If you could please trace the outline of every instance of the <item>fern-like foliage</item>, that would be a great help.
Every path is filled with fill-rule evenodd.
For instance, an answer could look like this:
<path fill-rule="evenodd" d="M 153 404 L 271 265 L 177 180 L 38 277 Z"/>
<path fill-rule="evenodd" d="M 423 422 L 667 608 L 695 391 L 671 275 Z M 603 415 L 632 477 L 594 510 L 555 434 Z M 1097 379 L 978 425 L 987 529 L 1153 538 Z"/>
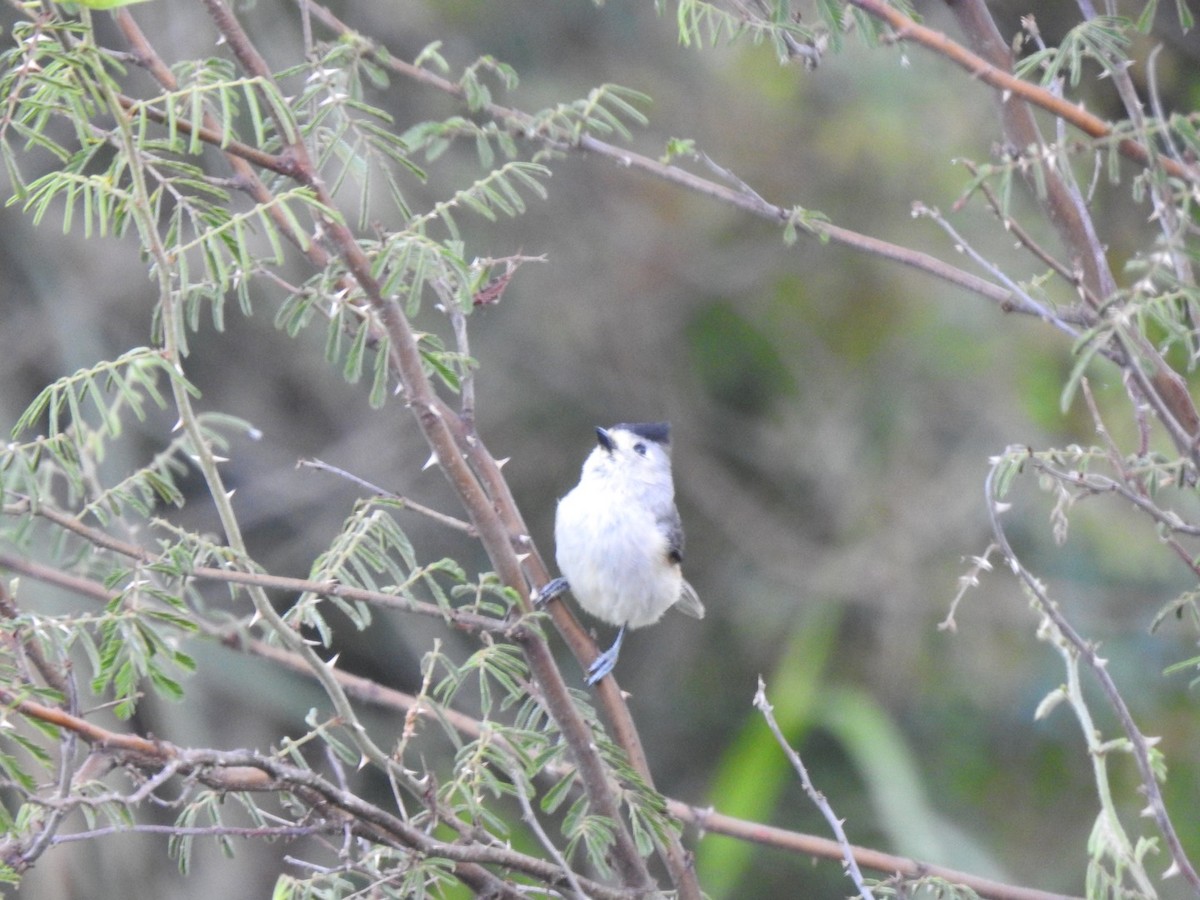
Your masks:
<path fill-rule="evenodd" d="M 365 229 L 371 216 L 379 214 L 378 200 L 385 195 L 393 205 L 390 213 L 406 220 L 411 214 L 404 187 L 404 176 L 423 182 L 427 175 L 412 159 L 407 141 L 393 129 L 391 115 L 368 101 L 368 90 L 383 90 L 390 84 L 386 69 L 379 65 L 363 41 L 341 41 L 321 47 L 321 57 L 281 73 L 281 80 L 301 80 L 301 89 L 292 106 L 298 111 L 300 132 L 315 152 L 315 160 L 333 196 L 353 200 L 358 228 Z"/>
<path fill-rule="evenodd" d="M 1108 69 L 1122 56 L 1129 43 L 1131 22 L 1122 18 L 1109 16 L 1096 16 L 1077 25 L 1068 32 L 1058 46 L 1044 48 L 1030 53 L 1017 64 L 1016 71 L 1022 77 L 1040 71 L 1040 83 L 1049 86 L 1064 78 L 1072 88 L 1078 86 L 1082 75 L 1084 62 L 1090 60 Z"/>
<path fill-rule="evenodd" d="M 465 580 L 465 573 L 449 559 L 426 566 L 419 566 L 412 544 L 394 516 L 403 506 L 402 502 L 381 498 L 359 503 L 327 550 L 314 561 L 309 577 L 311 581 L 350 586 L 407 599 L 417 599 L 417 592 L 434 585 L 433 597 L 449 610 L 446 592 L 438 585 L 438 578 L 447 578 L 458 584 Z M 305 591 L 287 613 L 286 620 L 315 628 L 326 645 L 332 641 L 332 631 L 319 607 L 324 596 Z M 371 622 L 370 607 L 360 602 L 352 603 L 331 593 L 328 598 L 357 628 L 366 628 Z"/>

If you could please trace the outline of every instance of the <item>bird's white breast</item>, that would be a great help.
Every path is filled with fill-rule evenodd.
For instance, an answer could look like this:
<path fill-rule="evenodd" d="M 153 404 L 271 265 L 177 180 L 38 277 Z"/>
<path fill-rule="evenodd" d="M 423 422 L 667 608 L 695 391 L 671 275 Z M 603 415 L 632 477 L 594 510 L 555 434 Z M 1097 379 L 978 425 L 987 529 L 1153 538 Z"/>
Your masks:
<path fill-rule="evenodd" d="M 556 556 L 559 567 L 580 605 L 590 614 L 610 624 L 636 628 L 655 623 L 679 597 L 683 584 L 679 566 L 667 560 L 667 540 L 654 514 L 619 484 L 619 479 L 603 479 L 579 484 L 558 503 L 555 528 Z"/>

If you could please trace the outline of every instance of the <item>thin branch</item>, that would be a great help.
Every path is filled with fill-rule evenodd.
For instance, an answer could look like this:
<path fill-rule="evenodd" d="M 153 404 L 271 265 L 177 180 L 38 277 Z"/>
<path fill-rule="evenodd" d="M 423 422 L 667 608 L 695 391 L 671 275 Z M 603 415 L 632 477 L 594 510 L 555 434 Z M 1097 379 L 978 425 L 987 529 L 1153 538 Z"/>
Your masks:
<path fill-rule="evenodd" d="M 522 811 L 522 817 L 548 855 L 558 864 L 577 900 L 587 900 L 587 895 L 583 889 L 576 874 L 569 865 L 557 846 L 545 831 L 532 806 L 523 773 L 519 766 L 513 766 L 508 773 Z"/>
<path fill-rule="evenodd" d="M 841 860 L 843 848 L 836 841 L 734 818 L 711 809 L 703 809 L 670 797 L 666 798 L 669 813 L 683 823 L 693 824 L 700 829 L 806 856 Z M 934 876 L 972 888 L 983 897 L 998 900 L 1065 900 L 1064 896 L 1001 883 L 967 873 L 865 847 L 851 845 L 858 865 L 890 874 L 898 873 L 907 877 Z M 407 723 L 418 717 L 445 721 L 468 740 L 481 738 L 484 725 L 477 719 L 447 707 L 434 708 L 428 700 L 337 669 L 334 674 L 347 694 L 362 702 L 404 716 Z M 309 673 L 306 661 L 288 650 L 245 635 L 240 631 L 200 622 L 201 630 L 230 648 L 256 656 L 302 675 Z M 14 570 L 105 604 L 112 601 L 114 594 L 98 582 L 64 573 L 57 569 L 26 561 Z M 502 735 L 492 735 L 491 741 L 508 755 L 516 752 Z M 546 773 L 557 780 L 568 773 L 556 770 Z M 11 559 L 0 555 L 0 567 L 10 567 Z"/>
<path fill-rule="evenodd" d="M 1136 896 L 1154 898 L 1157 894 L 1133 844 L 1120 821 L 1112 795 L 1107 768 L 1108 753 L 1112 750 L 1110 742 L 1101 742 L 1101 733 L 1095 723 L 1083 695 L 1079 669 L 1079 656 L 1071 645 L 1053 625 L 1044 625 L 1037 635 L 1054 646 L 1062 658 L 1066 671 L 1066 686 L 1058 688 L 1039 707 L 1039 714 L 1044 715 L 1064 697 L 1071 706 L 1083 736 L 1100 805 L 1100 814 L 1091 851 L 1093 860 L 1105 856 L 1112 859 L 1117 872 L 1127 873 L 1136 884 Z"/>
<path fill-rule="evenodd" d="M 1017 220 L 1007 215 L 990 184 L 980 181 L 977 188 L 982 192 L 988 205 L 999 219 L 1006 232 L 1011 233 L 1019 243 L 1079 292 L 1093 309 L 1100 307 L 1100 301 L 1089 289 L 1080 276 L 1079 272 L 1068 267 L 1041 246 Z M 978 177 L 979 169 L 972 161 L 962 160 L 963 164 L 973 176 Z M 954 210 L 957 212 L 961 203 L 965 201 L 965 197 L 955 204 Z"/>
<path fill-rule="evenodd" d="M 957 631 L 956 613 L 961 602 L 969 590 L 978 586 L 981 573 L 992 571 L 993 567 L 990 560 L 991 554 L 999 548 L 993 543 L 988 546 L 982 554 L 971 558 L 972 565 L 969 570 L 958 579 L 958 590 L 952 599 L 946 616 L 937 626 L 938 631 L 947 631 L 953 633 Z"/>
<path fill-rule="evenodd" d="M 257 589 L 301 593 L 305 592 L 354 600 L 420 614 L 450 622 L 461 628 L 510 635 L 513 623 L 459 608 L 448 609 L 437 604 L 413 599 L 394 594 L 360 588 L 333 581 L 321 581 L 207 566 L 196 566 L 188 571 L 187 577 L 245 586 Z M 146 565 L 154 564 L 156 558 L 140 547 L 117 540 L 96 529 L 89 528 L 71 517 L 42 503 L 36 513 L 100 547 L 110 550 Z M 0 565 L 66 586 L 73 582 L 74 576 L 6 552 L 0 552 Z M 24 503 L 4 506 L 4 514 L 13 514 L 25 508 Z"/>
<path fill-rule="evenodd" d="M 447 609 L 436 604 L 413 600 L 396 595 L 362 589 L 333 582 L 322 582 L 263 573 L 219 569 L 211 567 L 196 567 L 189 573 L 189 577 L 268 590 L 277 590 L 290 593 L 309 592 L 324 596 L 333 596 L 419 614 L 445 621 L 464 631 L 485 632 L 510 637 L 521 625 L 458 608 Z M 0 566 L 79 593 L 95 595 L 95 583 L 7 552 L 0 551 Z M 112 598 L 101 587 L 101 597 Z"/>
<path fill-rule="evenodd" d="M 773 714 L 773 709 L 766 697 L 764 681 L 760 675 L 753 704 L 763 715 L 776 740 L 798 774 L 805 791 L 823 815 L 836 837 L 848 873 L 864 900 L 874 900 L 874 895 L 865 884 L 853 850 L 844 831 L 842 820 L 837 817 L 825 796 L 816 789 L 799 755 L 788 743 Z"/>
<path fill-rule="evenodd" d="M 1099 656 L 1094 645 L 1078 633 L 1047 594 L 1039 580 L 1022 564 L 1009 543 L 1006 532 L 1000 520 L 1001 504 L 995 492 L 995 478 L 999 467 L 993 465 L 985 481 L 985 499 L 994 536 L 1011 569 L 1033 596 L 1040 612 L 1058 631 L 1096 678 L 1108 703 L 1115 713 L 1131 746 L 1131 751 L 1139 772 L 1142 789 L 1149 802 L 1149 811 L 1164 838 L 1172 863 L 1171 870 L 1180 874 L 1194 890 L 1200 890 L 1200 878 L 1185 852 L 1167 810 L 1150 756 L 1150 744 L 1137 726 L 1107 667 L 1107 661 Z M 1005 454 L 1027 452 L 1027 448 L 1010 448 Z"/>
<path fill-rule="evenodd" d="M 271 154 L 223 135 L 215 125 L 197 125 L 182 117 L 169 117 L 167 113 L 139 100 L 123 95 L 118 95 L 119 104 L 127 113 L 143 115 L 149 120 L 161 125 L 170 125 L 185 135 L 194 135 L 205 143 L 219 148 L 230 156 L 240 159 L 252 165 L 285 176 L 291 174 L 292 168 L 277 155 Z M 248 186 L 239 179 L 233 179 L 230 184 L 244 189 Z"/>
<path fill-rule="evenodd" d="M 823 50 L 821 45 L 815 46 L 809 43 L 803 43 L 785 28 L 778 28 L 775 32 L 782 42 L 786 50 L 788 60 L 800 59 L 807 70 L 815 69 L 820 63 Z M 740 0 L 732 0 L 732 4 L 744 18 L 774 28 L 774 24 L 769 18 L 773 12 L 765 0 L 754 0 L 755 9 L 751 9 L 748 5 Z"/>
<path fill-rule="evenodd" d="M 845 849 L 838 841 L 824 837 L 800 833 L 731 816 L 706 808 L 697 807 L 668 797 L 667 806 L 673 816 L 706 832 L 723 835 L 763 846 L 779 849 L 796 855 L 835 860 L 842 860 Z M 850 844 L 850 849 L 859 865 L 889 875 L 898 874 L 907 878 L 936 877 L 957 885 L 968 887 L 987 900 L 1081 900 L 1066 895 L 1008 884 L 935 864 Z"/>
<path fill-rule="evenodd" d="M 1078 339 L 1081 333 L 1076 325 L 1068 321 L 1044 304 L 1036 300 L 1022 287 L 1005 273 L 1000 267 L 984 258 L 941 214 L 938 210 L 919 203 L 913 203 L 913 216 L 922 216 L 932 219 L 950 238 L 957 249 L 964 253 L 1008 288 L 1012 292 L 1014 299 L 1009 301 L 1014 310 L 1035 316 L 1058 329 L 1073 339 Z"/>
<path fill-rule="evenodd" d="M 338 823 L 327 823 L 308 825 L 246 827 L 222 825 L 196 827 L 134 823 L 130 825 L 115 825 L 110 827 L 59 835 L 53 840 L 56 845 L 91 840 L 118 834 L 137 833 L 160 834 L 176 837 L 238 837 L 249 838 L 290 839 L 340 831 Z"/>
<path fill-rule="evenodd" d="M 1200 535 L 1200 526 L 1187 523 L 1176 513 L 1164 510 L 1144 495 L 1120 481 L 1101 474 L 1080 471 L 1070 472 L 1058 468 L 1036 457 L 1032 457 L 1029 462 L 1035 469 L 1048 475 L 1063 484 L 1091 494 L 1115 493 L 1148 515 L 1167 531 L 1194 536 Z"/>
<path fill-rule="evenodd" d="M 497 896 L 518 900 L 524 895 L 482 867 L 497 866 L 526 874 L 550 885 L 565 880 L 565 875 L 556 865 L 514 850 L 500 843 L 446 842 L 365 801 L 314 772 L 271 757 L 243 750 L 227 751 L 182 748 L 167 742 L 109 730 L 61 710 L 20 697 L 0 688 L 0 703 L 30 718 L 73 731 L 90 744 L 113 752 L 130 754 L 122 763 L 157 772 L 151 781 L 157 784 L 161 775 L 184 775 L 223 790 L 289 792 L 317 810 L 330 806 L 349 815 L 356 833 L 373 841 L 415 850 L 421 853 L 471 867 L 472 880 L 482 879 Z M 580 881 L 588 895 L 609 900 L 628 900 L 628 893 L 591 881 Z"/>
<path fill-rule="evenodd" d="M 793 218 L 792 210 L 764 201 L 756 195 L 703 178 L 677 166 L 665 163 L 585 134 L 573 143 L 563 137 L 538 131 L 532 115 L 494 102 L 482 106 L 483 112 L 514 130 L 522 137 L 561 152 L 579 152 L 604 157 L 624 169 L 631 169 L 729 205 L 782 226 Z M 914 268 L 1002 305 L 1010 298 L 1009 291 L 930 255 L 825 222 L 812 222 L 807 227 L 813 236 Z M 311 0 L 298 0 L 307 4 L 316 19 L 345 39 L 353 39 L 371 55 L 374 62 L 396 73 L 465 101 L 465 90 L 454 82 L 426 69 L 415 66 L 381 50 L 368 39 L 358 34 L 325 7 Z"/>
<path fill-rule="evenodd" d="M 979 56 L 949 38 L 943 33 L 919 24 L 895 7 L 882 0 L 846 0 L 852 5 L 889 25 L 894 31 L 897 39 L 916 43 L 960 66 L 974 77 L 1005 95 L 1012 95 L 1041 108 L 1068 123 L 1090 137 L 1102 140 L 1114 138 L 1114 130 L 1102 119 L 1038 86 L 1019 78 Z M 1151 164 L 1151 160 L 1144 146 L 1130 139 L 1117 140 L 1118 151 L 1131 160 L 1143 165 Z M 1174 176 L 1195 182 L 1200 180 L 1200 173 L 1195 166 L 1181 166 L 1172 160 L 1164 163 L 1165 169 Z"/>
<path fill-rule="evenodd" d="M 461 531 L 472 537 L 478 537 L 475 527 L 470 523 L 421 504 L 406 497 L 376 485 L 346 470 L 314 458 L 310 460 L 301 459 L 297 463 L 297 468 L 310 468 L 331 473 L 357 484 L 376 495 L 397 501 L 405 508 L 431 519 L 447 527 Z"/>

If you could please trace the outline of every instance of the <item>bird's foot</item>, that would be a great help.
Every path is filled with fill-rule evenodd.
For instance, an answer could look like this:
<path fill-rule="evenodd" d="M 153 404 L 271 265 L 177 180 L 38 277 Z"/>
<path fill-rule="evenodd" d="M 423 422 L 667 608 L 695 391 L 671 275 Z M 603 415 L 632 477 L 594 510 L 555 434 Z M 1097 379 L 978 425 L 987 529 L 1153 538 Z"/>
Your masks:
<path fill-rule="evenodd" d="M 611 673 L 616 664 L 626 628 L 622 626 L 612 646 L 607 650 L 597 656 L 588 668 L 586 681 L 587 685 L 593 685 Z"/>
<path fill-rule="evenodd" d="M 534 608 L 542 609 L 550 602 L 569 590 L 569 584 L 565 578 L 559 577 L 550 581 L 539 590 L 533 601 Z"/>

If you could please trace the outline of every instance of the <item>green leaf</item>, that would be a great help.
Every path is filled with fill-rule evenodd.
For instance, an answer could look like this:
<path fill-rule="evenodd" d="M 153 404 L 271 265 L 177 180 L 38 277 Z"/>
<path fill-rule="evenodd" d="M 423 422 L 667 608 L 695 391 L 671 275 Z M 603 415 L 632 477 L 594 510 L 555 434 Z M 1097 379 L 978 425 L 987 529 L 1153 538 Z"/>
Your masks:
<path fill-rule="evenodd" d="M 389 341 L 383 337 L 376 348 L 373 372 L 372 387 L 368 398 L 370 407 L 377 410 L 384 405 L 390 393 L 390 383 L 389 378 L 391 370 L 390 366 Z"/>
<path fill-rule="evenodd" d="M 361 379 L 364 368 L 364 359 L 367 352 L 367 342 L 371 329 L 368 321 L 362 321 L 347 353 L 343 368 L 343 377 L 350 383 L 356 383 Z"/>
<path fill-rule="evenodd" d="M 1086 335 L 1078 341 L 1075 348 L 1077 357 L 1063 389 L 1060 402 L 1060 408 L 1063 413 L 1068 411 L 1076 393 L 1090 363 L 1107 344 L 1106 338 L 1110 332 L 1110 326 L 1105 325 L 1103 329 Z"/>
<path fill-rule="evenodd" d="M 1176 0 L 1176 5 L 1178 18 L 1181 28 L 1184 32 L 1188 31 L 1194 26 L 1195 22 L 1194 16 L 1186 0 Z"/>
<path fill-rule="evenodd" d="M 1147 0 L 1140 15 L 1136 21 L 1135 27 L 1143 34 L 1149 34 L 1151 30 L 1157 9 L 1158 4 L 1158 0 Z M 1176 0 L 1180 6 L 1186 6 L 1184 0 Z"/>
<path fill-rule="evenodd" d="M 0 774 L 17 784 L 26 791 L 31 792 L 37 788 L 37 780 L 23 769 L 14 758 L 6 754 L 0 754 Z"/>
<path fill-rule="evenodd" d="M 569 797 L 576 782 L 576 774 L 574 769 L 570 769 L 560 778 L 558 782 L 545 792 L 541 798 L 540 803 L 542 810 L 547 813 L 552 814 L 560 807 L 563 801 Z"/>
<path fill-rule="evenodd" d="M 184 692 L 180 683 L 168 677 L 160 670 L 154 669 L 149 673 L 151 682 L 159 694 L 173 701 L 178 702 L 184 700 Z"/>

